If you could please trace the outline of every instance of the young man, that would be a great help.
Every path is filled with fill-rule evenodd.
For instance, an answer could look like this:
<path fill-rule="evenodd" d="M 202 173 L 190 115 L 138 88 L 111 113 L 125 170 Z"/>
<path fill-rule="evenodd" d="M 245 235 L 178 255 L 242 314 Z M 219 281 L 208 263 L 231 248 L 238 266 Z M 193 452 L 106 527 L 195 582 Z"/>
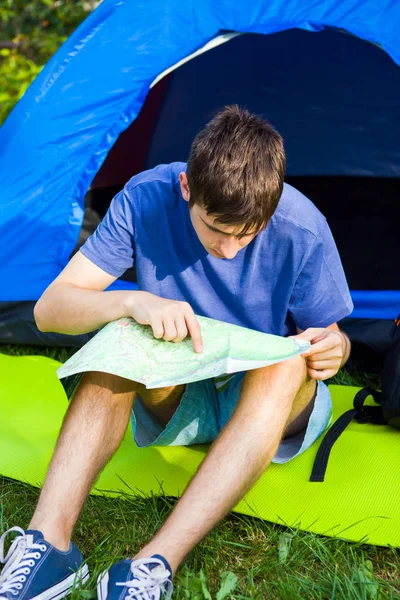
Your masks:
<path fill-rule="evenodd" d="M 100 600 L 126 597 L 155 600 L 171 597 L 172 576 L 188 552 L 226 515 L 273 461 L 286 462 L 310 446 L 325 429 L 330 419 L 331 401 L 324 380 L 334 375 L 348 359 L 350 344 L 335 322 L 352 312 L 352 304 L 336 247 L 325 219 L 308 199 L 284 183 L 285 156 L 281 137 L 266 121 L 236 107 L 228 107 L 215 117 L 195 138 L 188 162 L 160 166 L 132 178 L 113 201 L 101 225 L 37 302 L 35 316 L 39 329 L 74 334 L 92 331 L 111 321 L 128 316 L 151 328 L 155 337 L 178 343 L 190 334 L 195 352 L 202 352 L 202 339 L 196 313 L 277 335 L 296 335 L 311 342 L 310 352 L 285 362 L 233 376 L 229 381 L 208 381 L 149 391 L 140 384 L 105 373 L 86 373 L 73 395 L 35 513 L 27 531 L 19 530 L 0 580 L 0 597 L 48 600 L 69 593 L 76 573 L 85 581 L 88 569 L 70 538 L 84 502 L 96 478 L 120 444 L 131 416 L 137 445 L 189 444 L 214 441 L 209 453 L 163 527 L 136 556 L 116 564 L 99 578 L 98 593 Z M 140 291 L 102 291 L 135 262 Z"/>

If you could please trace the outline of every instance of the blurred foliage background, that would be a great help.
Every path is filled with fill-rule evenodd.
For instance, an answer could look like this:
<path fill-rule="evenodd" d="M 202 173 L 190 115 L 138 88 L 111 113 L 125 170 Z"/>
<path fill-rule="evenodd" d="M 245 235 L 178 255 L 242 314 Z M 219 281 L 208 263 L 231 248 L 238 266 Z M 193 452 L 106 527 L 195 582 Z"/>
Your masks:
<path fill-rule="evenodd" d="M 98 0 L 1 0 L 0 5 L 0 124 L 2 123 L 33 80 L 54 53 L 85 18 L 101 2 Z"/>

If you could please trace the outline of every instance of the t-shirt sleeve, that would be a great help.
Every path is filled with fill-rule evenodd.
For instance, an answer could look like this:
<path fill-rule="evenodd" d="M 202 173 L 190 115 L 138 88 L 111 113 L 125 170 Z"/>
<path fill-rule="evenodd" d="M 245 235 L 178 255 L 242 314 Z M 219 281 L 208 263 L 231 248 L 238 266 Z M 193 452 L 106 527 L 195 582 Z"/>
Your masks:
<path fill-rule="evenodd" d="M 121 191 L 113 199 L 105 216 L 94 232 L 87 240 L 80 250 L 86 257 L 103 270 L 113 276 L 119 277 L 128 269 L 134 265 L 134 218 L 132 202 L 125 192 Z"/>
<path fill-rule="evenodd" d="M 327 327 L 350 314 L 353 309 L 353 305 L 348 286 L 336 245 L 326 220 L 321 231 L 314 241 L 305 257 L 301 270 L 295 283 L 289 306 L 289 312 L 296 326 L 304 331 L 309 327 Z"/>

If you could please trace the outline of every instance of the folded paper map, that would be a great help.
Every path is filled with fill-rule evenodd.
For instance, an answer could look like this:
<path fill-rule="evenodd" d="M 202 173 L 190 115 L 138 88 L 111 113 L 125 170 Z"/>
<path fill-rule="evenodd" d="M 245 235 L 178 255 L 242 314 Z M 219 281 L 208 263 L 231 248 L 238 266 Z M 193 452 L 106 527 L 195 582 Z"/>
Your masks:
<path fill-rule="evenodd" d="M 190 337 L 178 343 L 168 342 L 154 338 L 150 327 L 141 325 L 130 318 L 122 318 L 106 325 L 84 346 L 67 361 L 57 372 L 60 379 L 79 373 L 91 371 L 99 371 L 117 375 L 143 384 L 148 388 L 164 387 L 207 379 L 226 374 L 254 369 L 273 364 L 293 357 L 309 349 L 309 342 L 290 339 L 268 334 L 207 318 L 197 317 L 201 329 L 204 348 L 203 353 L 195 353 Z"/>

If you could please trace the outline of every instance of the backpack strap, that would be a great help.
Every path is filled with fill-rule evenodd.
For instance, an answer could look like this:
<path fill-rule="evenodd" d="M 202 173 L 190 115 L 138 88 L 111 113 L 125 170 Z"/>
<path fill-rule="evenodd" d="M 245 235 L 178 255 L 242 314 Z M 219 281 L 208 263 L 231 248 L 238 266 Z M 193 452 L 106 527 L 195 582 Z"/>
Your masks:
<path fill-rule="evenodd" d="M 379 402 L 380 393 L 370 388 L 363 388 L 357 392 L 353 402 L 354 408 L 342 414 L 331 427 L 325 436 L 318 450 L 314 463 L 310 478 L 310 482 L 323 482 L 324 480 L 331 449 L 336 441 L 351 421 L 356 418 L 357 422 L 364 423 L 368 422 L 376 424 L 385 424 L 381 406 L 364 406 L 364 402 L 369 395 L 372 395 L 375 401 Z"/>

